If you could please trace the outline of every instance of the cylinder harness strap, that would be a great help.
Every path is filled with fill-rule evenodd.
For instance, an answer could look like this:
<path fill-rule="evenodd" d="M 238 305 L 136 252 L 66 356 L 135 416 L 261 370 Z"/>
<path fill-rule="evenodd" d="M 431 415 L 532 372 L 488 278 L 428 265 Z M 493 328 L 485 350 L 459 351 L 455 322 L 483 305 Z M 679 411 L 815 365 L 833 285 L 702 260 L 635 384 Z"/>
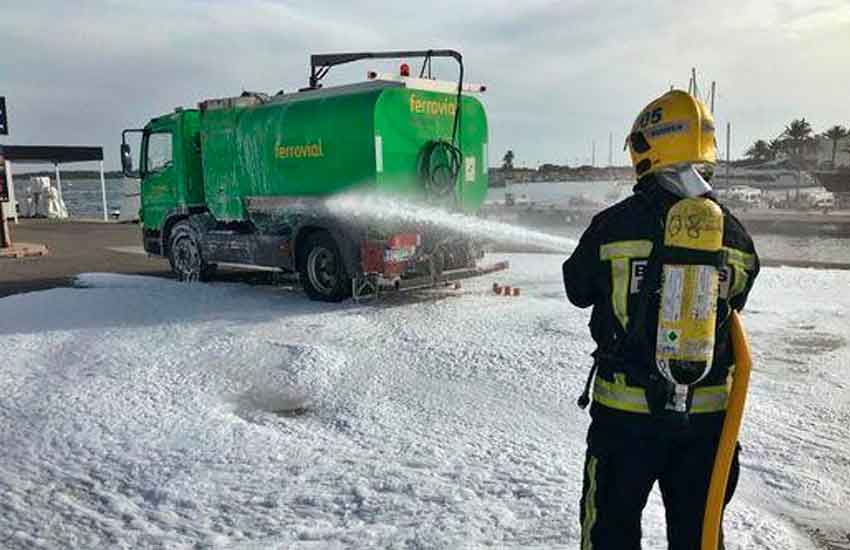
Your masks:
<path fill-rule="evenodd" d="M 598 375 L 595 378 L 593 386 L 593 400 L 607 407 L 627 412 L 645 414 L 650 414 L 650 409 L 646 397 L 645 388 L 627 385 L 624 373 L 618 373 L 614 375 L 615 381 L 611 382 Z M 690 410 L 691 413 L 708 413 L 721 412 L 726 409 L 729 393 L 728 385 L 724 385 L 697 387 L 693 391 L 693 399 Z"/>

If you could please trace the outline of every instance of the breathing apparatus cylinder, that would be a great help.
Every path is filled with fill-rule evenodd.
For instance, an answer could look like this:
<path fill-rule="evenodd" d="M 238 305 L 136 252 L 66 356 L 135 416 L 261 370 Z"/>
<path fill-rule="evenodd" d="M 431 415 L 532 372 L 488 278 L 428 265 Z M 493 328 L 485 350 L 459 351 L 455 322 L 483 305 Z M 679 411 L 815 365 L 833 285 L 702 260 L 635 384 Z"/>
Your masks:
<path fill-rule="evenodd" d="M 709 198 L 695 197 L 681 199 L 670 208 L 667 215 L 664 234 L 664 251 L 661 256 L 662 266 L 662 280 L 658 319 L 655 362 L 660 375 L 674 386 L 664 408 L 675 413 L 688 413 L 690 387 L 705 378 L 712 366 L 714 352 L 719 281 L 719 271 L 722 264 L 723 210 Z"/>

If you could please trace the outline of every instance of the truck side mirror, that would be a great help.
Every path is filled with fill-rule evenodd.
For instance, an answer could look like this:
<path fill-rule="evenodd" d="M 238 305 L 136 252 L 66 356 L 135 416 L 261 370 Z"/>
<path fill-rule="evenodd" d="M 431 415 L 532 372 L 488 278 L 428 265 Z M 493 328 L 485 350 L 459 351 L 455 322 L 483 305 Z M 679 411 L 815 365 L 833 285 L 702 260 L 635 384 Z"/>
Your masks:
<path fill-rule="evenodd" d="M 120 149 L 122 171 L 125 177 L 139 179 L 142 177 L 141 170 L 134 170 L 131 145 L 127 141 L 127 135 L 130 133 L 136 133 L 142 136 L 143 130 L 131 129 L 122 131 L 122 141 Z"/>
<path fill-rule="evenodd" d="M 129 178 L 140 178 L 142 177 L 137 170 L 133 170 L 133 155 L 128 144 L 122 142 L 121 147 L 121 171 Z"/>
<path fill-rule="evenodd" d="M 122 170 L 125 176 L 130 177 L 138 177 L 138 173 L 135 173 L 133 169 L 133 164 L 130 146 L 125 143 L 121 145 L 121 154 Z"/>

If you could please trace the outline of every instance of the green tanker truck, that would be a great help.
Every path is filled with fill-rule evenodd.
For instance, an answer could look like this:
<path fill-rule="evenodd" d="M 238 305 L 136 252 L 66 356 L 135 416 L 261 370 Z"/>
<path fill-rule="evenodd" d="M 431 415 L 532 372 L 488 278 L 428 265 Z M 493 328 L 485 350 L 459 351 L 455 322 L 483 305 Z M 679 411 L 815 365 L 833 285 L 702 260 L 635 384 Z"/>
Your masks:
<path fill-rule="evenodd" d="M 427 223 L 396 223 L 340 214 L 327 208 L 327 199 L 343 193 L 379 193 L 468 214 L 476 213 L 487 193 L 487 120 L 482 104 L 468 93 L 472 87 L 464 84 L 461 54 L 449 50 L 312 55 L 309 86 L 294 93 L 262 94 L 245 92 L 241 96 L 201 101 L 197 109 L 179 109 L 151 120 L 143 129 L 123 130 L 121 150 L 124 175 L 141 179 L 141 225 L 145 252 L 166 257 L 179 280 L 207 280 L 218 264 L 272 268 L 297 273 L 309 298 L 326 301 L 340 301 L 354 294 L 356 298 L 387 286 L 397 288 L 433 284 L 505 269 L 507 263 L 479 266 L 483 253 L 479 243 Z M 364 59 L 423 57 L 421 77 L 412 79 L 405 63 L 399 76 L 370 73 L 367 82 L 326 88 L 319 83 L 332 66 Z M 453 57 L 460 66 L 458 83 L 431 79 L 431 58 Z M 127 141 L 129 132 L 141 132 L 138 170 L 134 170 L 133 154 Z"/>

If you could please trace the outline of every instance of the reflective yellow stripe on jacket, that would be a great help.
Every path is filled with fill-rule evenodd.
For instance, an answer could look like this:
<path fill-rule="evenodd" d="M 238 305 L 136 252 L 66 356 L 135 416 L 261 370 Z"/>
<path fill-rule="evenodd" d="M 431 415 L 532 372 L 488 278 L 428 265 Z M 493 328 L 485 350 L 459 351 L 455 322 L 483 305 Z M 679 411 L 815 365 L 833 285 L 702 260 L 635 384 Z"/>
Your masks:
<path fill-rule="evenodd" d="M 593 399 L 600 404 L 610 408 L 633 413 L 650 414 L 644 388 L 626 385 L 624 374 L 615 374 L 615 381 L 611 382 L 597 375 L 594 382 Z M 707 386 L 695 388 L 690 413 L 707 413 L 720 412 L 726 410 L 729 392 L 728 384 L 714 386 Z"/>
<path fill-rule="evenodd" d="M 752 271 L 755 266 L 755 255 L 729 247 L 723 247 L 723 249 L 728 255 L 728 264 L 734 272 L 733 284 L 728 293 L 730 298 L 743 292 L 746 287 L 748 279 L 748 271 Z"/>
<path fill-rule="evenodd" d="M 619 241 L 606 244 L 600 247 L 600 261 L 611 261 L 612 285 L 612 303 L 615 315 L 624 329 L 628 326 L 628 306 L 629 286 L 631 275 L 631 269 L 630 260 L 638 258 L 645 259 L 649 256 L 653 247 L 652 241 L 646 240 L 634 240 L 630 241 Z"/>
<path fill-rule="evenodd" d="M 601 245 L 599 250 L 600 260 L 604 262 L 610 262 L 611 274 L 611 301 L 614 314 L 624 329 L 628 326 L 628 310 L 629 294 L 635 292 L 632 282 L 634 275 L 632 271 L 632 261 L 646 261 L 650 255 L 653 247 L 652 240 L 628 240 L 611 242 Z M 725 298 L 736 296 L 745 290 L 749 276 L 748 272 L 755 268 L 755 255 L 730 247 L 722 247 L 728 256 L 728 265 L 733 274 L 732 283 Z"/>

